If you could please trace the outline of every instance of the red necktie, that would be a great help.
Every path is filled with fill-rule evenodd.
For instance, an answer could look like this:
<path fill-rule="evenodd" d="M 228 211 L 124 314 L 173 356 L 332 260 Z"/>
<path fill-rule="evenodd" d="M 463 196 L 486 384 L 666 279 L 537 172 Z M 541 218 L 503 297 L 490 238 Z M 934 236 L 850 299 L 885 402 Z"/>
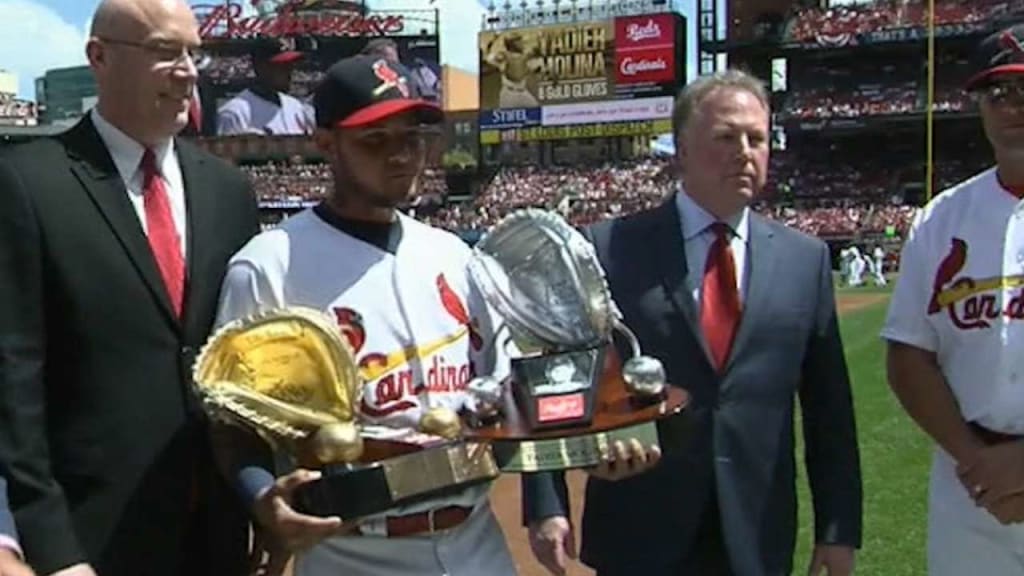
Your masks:
<path fill-rule="evenodd" d="M 718 222 L 709 227 L 715 234 L 715 239 L 708 253 L 702 285 L 701 312 L 701 326 L 711 351 L 716 369 L 721 372 L 726 364 L 739 320 L 741 308 L 737 286 L 735 264 L 730 244 L 730 230 L 727 224 Z"/>
<path fill-rule="evenodd" d="M 194 89 L 190 101 L 188 114 L 190 122 L 198 135 L 202 133 L 202 114 L 200 101 L 197 89 Z"/>
<path fill-rule="evenodd" d="M 180 318 L 182 309 L 185 278 L 185 268 L 180 239 L 173 220 L 169 198 L 164 181 L 156 166 L 155 157 L 151 149 L 146 149 L 142 159 L 144 205 L 149 243 L 167 290 L 175 315 Z"/>

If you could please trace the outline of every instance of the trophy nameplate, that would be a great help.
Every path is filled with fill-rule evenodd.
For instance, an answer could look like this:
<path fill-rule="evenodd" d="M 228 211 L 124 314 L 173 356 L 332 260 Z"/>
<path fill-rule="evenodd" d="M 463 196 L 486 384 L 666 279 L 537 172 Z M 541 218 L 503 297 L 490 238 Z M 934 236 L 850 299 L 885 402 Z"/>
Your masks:
<path fill-rule="evenodd" d="M 332 319 L 318 311 L 298 307 L 270 311 L 231 322 L 211 336 L 194 367 L 194 384 L 205 410 L 214 420 L 246 428 L 260 436 L 276 450 L 288 454 L 296 466 L 322 471 L 322 477 L 297 488 L 294 506 L 299 512 L 321 516 L 338 516 L 347 522 L 497 478 L 499 471 L 489 445 L 462 440 L 460 418 L 451 410 L 435 409 L 425 414 L 419 430 L 387 439 L 365 438 L 357 412 L 363 387 L 351 348 Z"/>
<path fill-rule="evenodd" d="M 662 397 L 654 399 L 639 398 L 629 392 L 616 362 L 612 358 L 601 372 L 594 400 L 593 417 L 586 426 L 535 427 L 515 398 L 512 386 L 506 387 L 500 405 L 501 418 L 466 430 L 466 437 L 472 441 L 489 442 L 501 472 L 513 473 L 561 470 L 596 466 L 607 458 L 615 442 L 636 439 L 644 446 L 657 445 L 665 454 L 681 449 L 688 435 L 688 419 L 684 416 L 689 397 L 683 389 L 667 385 Z"/>
<path fill-rule="evenodd" d="M 490 442 L 502 472 L 527 472 L 595 466 L 608 457 L 614 442 L 636 439 L 645 446 L 656 445 L 663 450 L 674 451 L 686 437 L 686 391 L 667 384 L 661 361 L 641 354 L 638 339 L 623 322 L 592 245 L 557 214 L 535 209 L 516 210 L 488 231 L 475 246 L 469 272 L 474 284 L 503 322 L 494 337 L 507 329 L 510 343 L 515 343 L 509 380 L 501 383 L 486 375 L 469 383 L 479 407 L 466 434 L 469 439 Z M 620 366 L 612 341 L 616 333 L 624 339 L 632 355 Z"/>

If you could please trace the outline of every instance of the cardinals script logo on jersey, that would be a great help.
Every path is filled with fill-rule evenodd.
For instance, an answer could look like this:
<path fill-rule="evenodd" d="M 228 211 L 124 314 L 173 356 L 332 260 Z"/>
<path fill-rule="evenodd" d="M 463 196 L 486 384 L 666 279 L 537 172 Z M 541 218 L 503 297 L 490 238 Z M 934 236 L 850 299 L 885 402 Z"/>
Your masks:
<path fill-rule="evenodd" d="M 388 353 L 370 352 L 362 353 L 367 341 L 367 330 L 362 315 L 354 309 L 346 307 L 334 307 L 333 312 L 341 332 L 346 338 L 356 355 L 361 377 L 367 386 L 360 409 L 366 416 L 381 418 L 421 407 L 422 393 L 435 394 L 462 392 L 476 372 L 466 354 L 452 356 L 444 353 L 468 338 L 473 351 L 479 351 L 483 343 L 463 302 L 441 273 L 436 279 L 440 308 L 452 323 L 451 331 L 427 342 L 412 344 Z"/>
<path fill-rule="evenodd" d="M 1003 317 L 1011 319 L 1024 319 L 1024 293 L 1021 289 L 1024 284 L 1024 276 L 1002 276 L 979 278 L 958 275 L 966 266 L 968 259 L 968 243 L 962 239 L 954 237 L 951 241 L 950 250 L 938 267 L 933 283 L 932 295 L 928 307 L 928 314 L 933 315 L 945 310 L 954 326 L 962 330 L 985 329 L 991 327 L 991 322 Z M 1014 290 L 1003 306 L 1003 290 Z"/>

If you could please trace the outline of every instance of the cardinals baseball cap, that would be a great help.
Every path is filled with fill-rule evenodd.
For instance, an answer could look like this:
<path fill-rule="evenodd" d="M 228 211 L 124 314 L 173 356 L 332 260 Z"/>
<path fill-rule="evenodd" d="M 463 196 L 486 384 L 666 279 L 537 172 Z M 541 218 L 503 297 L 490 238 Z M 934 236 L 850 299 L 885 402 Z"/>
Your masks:
<path fill-rule="evenodd" d="M 296 62 L 304 57 L 303 53 L 295 49 L 294 44 L 290 43 L 285 37 L 278 39 L 261 39 L 251 48 L 251 55 L 255 61 L 262 61 L 277 64 L 286 64 Z"/>
<path fill-rule="evenodd" d="M 364 126 L 395 115 L 411 111 L 416 112 L 421 123 L 434 124 L 443 121 L 443 111 L 437 106 L 421 98 L 406 68 L 399 63 L 391 62 L 379 56 L 357 55 L 339 61 L 329 68 L 315 91 L 313 99 L 317 125 L 324 128 Z"/>
<path fill-rule="evenodd" d="M 980 44 L 971 62 L 973 73 L 967 83 L 966 90 L 972 90 L 980 87 L 990 82 L 993 78 L 1011 75 L 1024 75 L 1024 24 L 1019 24 L 990 35 Z"/>

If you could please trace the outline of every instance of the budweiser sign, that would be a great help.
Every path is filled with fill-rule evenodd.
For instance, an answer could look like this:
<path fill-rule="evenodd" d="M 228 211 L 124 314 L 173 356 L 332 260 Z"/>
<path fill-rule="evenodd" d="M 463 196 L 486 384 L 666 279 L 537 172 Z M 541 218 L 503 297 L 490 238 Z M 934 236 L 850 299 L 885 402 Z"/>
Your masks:
<path fill-rule="evenodd" d="M 396 35 L 404 31 L 404 17 L 400 15 L 363 14 L 351 11 L 310 11 L 297 9 L 306 7 L 310 2 L 299 2 L 285 4 L 272 14 L 243 16 L 242 4 L 229 3 L 197 5 L 193 7 L 198 19 L 200 36 L 205 39 L 244 38 L 259 36 L 288 36 L 303 35 L 355 37 Z"/>
<path fill-rule="evenodd" d="M 639 73 L 668 70 L 669 66 L 662 57 L 655 59 L 634 59 L 631 57 L 624 57 L 620 63 L 620 73 L 624 76 L 635 76 Z"/>
<path fill-rule="evenodd" d="M 652 19 L 648 19 L 646 23 L 642 24 L 634 23 L 630 23 L 626 29 L 626 37 L 633 42 L 641 42 L 645 40 L 656 39 L 660 39 L 662 34 L 661 27 Z"/>

